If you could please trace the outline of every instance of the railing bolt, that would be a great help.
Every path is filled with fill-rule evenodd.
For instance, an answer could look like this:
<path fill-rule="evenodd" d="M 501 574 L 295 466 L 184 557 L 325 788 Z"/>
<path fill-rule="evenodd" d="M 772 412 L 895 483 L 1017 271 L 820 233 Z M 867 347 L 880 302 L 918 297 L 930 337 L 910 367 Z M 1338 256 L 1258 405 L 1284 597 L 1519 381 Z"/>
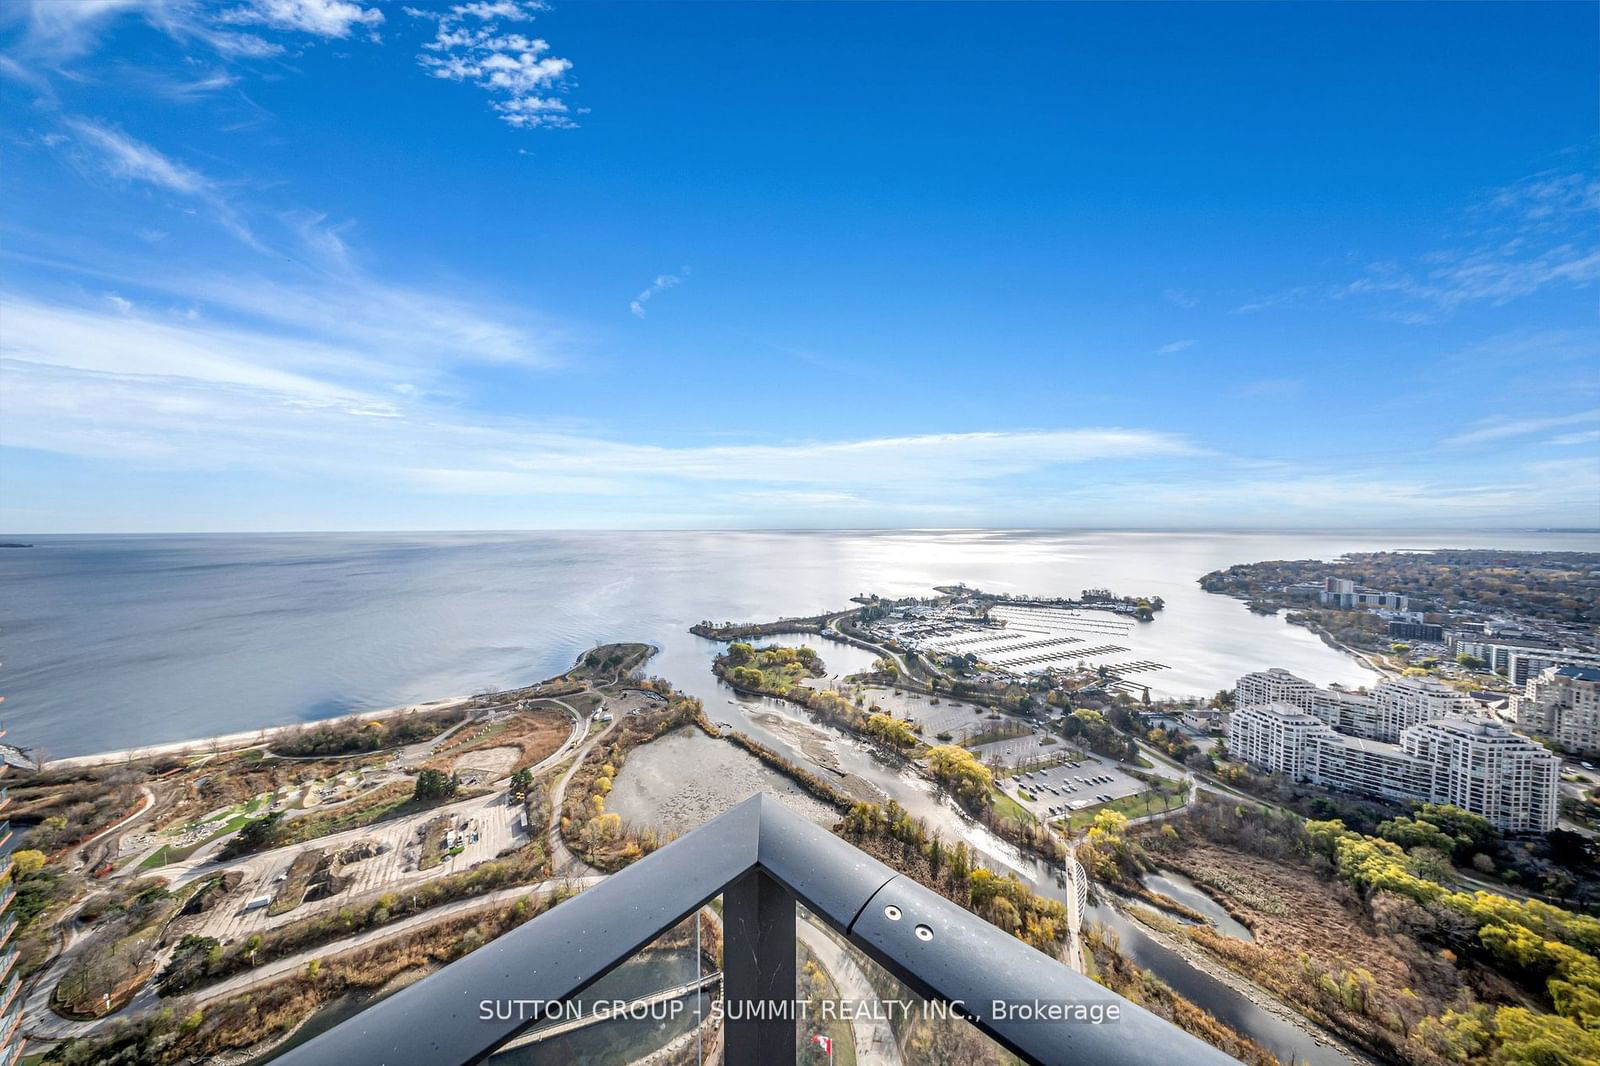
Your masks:
<path fill-rule="evenodd" d="M 889 905 L 885 907 L 884 912 L 887 918 L 892 921 L 899 921 L 902 915 L 901 911 L 896 905 Z"/>
<path fill-rule="evenodd" d="M 918 925 L 915 929 L 915 935 L 921 940 L 930 942 L 933 938 L 933 933 L 930 927 L 926 925 Z"/>

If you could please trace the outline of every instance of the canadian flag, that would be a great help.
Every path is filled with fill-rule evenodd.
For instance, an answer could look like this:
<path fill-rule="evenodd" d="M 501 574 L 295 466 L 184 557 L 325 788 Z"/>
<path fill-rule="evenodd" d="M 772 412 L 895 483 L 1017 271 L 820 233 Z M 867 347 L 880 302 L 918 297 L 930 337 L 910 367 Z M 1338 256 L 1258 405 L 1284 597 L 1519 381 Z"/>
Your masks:
<path fill-rule="evenodd" d="M 812 1043 L 820 1047 L 825 1053 L 831 1057 L 833 1053 L 833 1041 L 831 1037 L 820 1034 L 814 1034 L 811 1039 Z"/>

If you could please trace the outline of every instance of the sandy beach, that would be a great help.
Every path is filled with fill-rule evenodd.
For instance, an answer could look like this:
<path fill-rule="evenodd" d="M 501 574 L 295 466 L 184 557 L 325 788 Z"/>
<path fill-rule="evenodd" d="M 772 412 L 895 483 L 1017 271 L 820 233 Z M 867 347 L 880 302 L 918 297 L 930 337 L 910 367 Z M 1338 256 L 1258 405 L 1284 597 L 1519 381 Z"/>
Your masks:
<path fill-rule="evenodd" d="M 421 703 L 263 728 L 255 730 L 50 760 L 40 766 L 41 771 L 91 767 L 148 759 L 168 755 L 215 752 L 255 746 L 270 741 L 273 737 L 315 725 L 389 718 L 414 712 L 446 709 L 466 703 L 471 697 L 452 697 Z"/>

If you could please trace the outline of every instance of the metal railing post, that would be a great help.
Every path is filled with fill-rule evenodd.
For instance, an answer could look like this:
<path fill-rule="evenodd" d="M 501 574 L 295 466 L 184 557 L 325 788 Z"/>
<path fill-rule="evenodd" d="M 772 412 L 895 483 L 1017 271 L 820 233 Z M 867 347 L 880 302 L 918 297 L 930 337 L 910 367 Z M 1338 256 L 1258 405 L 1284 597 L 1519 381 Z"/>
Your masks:
<path fill-rule="evenodd" d="M 796 1022 L 792 1012 L 796 996 L 796 899 L 789 890 L 758 868 L 747 872 L 724 891 L 724 1037 L 729 1066 L 794 1063 L 796 1056 Z"/>

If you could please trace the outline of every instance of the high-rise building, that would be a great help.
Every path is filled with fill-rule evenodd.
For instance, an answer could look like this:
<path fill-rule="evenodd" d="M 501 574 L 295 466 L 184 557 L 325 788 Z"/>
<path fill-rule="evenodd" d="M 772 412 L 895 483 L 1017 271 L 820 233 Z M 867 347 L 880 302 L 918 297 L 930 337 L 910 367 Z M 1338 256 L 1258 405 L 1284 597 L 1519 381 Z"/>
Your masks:
<path fill-rule="evenodd" d="M 1280 702 L 1239 707 L 1230 715 L 1227 740 L 1230 753 L 1259 768 L 1322 787 L 1399 801 L 1450 804 L 1480 816 L 1509 833 L 1548 832 L 1555 827 L 1558 815 L 1559 759 L 1545 748 L 1487 719 L 1451 717 L 1405 726 L 1398 744 L 1338 734 L 1320 718 Z"/>
<path fill-rule="evenodd" d="M 1313 715 L 1340 733 L 1394 743 L 1407 726 L 1438 718 L 1476 713 L 1476 705 L 1472 699 L 1437 681 L 1425 678 L 1386 679 L 1365 693 L 1334 686 L 1322 688 L 1278 667 L 1240 677 L 1235 690 L 1235 707 L 1281 702 Z"/>
<path fill-rule="evenodd" d="M 1519 727 L 1532 734 L 1549 738 L 1565 750 L 1584 755 L 1600 754 L 1600 667 L 1570 666 L 1549 666 L 1527 682 L 1525 693 L 1511 699 Z"/>

